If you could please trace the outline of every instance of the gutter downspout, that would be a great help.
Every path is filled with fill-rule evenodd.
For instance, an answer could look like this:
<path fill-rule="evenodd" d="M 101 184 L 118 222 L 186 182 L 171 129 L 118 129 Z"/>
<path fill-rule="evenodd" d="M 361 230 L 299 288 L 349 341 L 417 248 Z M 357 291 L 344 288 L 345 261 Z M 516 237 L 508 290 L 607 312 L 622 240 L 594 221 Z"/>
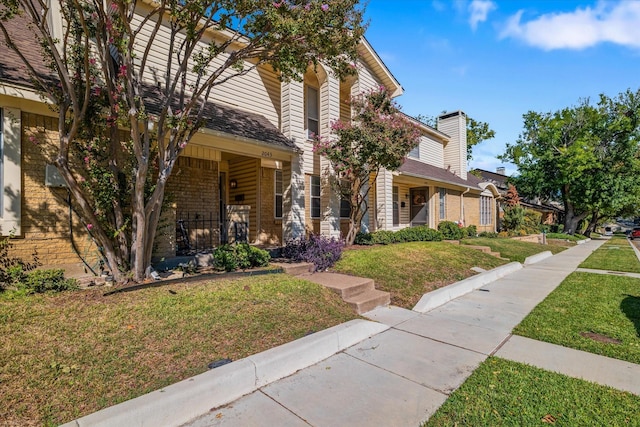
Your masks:
<path fill-rule="evenodd" d="M 461 194 L 460 204 L 461 203 L 460 209 L 461 215 L 461 226 L 466 226 L 465 216 L 464 211 L 464 195 L 470 191 L 470 187 L 465 188 L 467 189 Z"/>

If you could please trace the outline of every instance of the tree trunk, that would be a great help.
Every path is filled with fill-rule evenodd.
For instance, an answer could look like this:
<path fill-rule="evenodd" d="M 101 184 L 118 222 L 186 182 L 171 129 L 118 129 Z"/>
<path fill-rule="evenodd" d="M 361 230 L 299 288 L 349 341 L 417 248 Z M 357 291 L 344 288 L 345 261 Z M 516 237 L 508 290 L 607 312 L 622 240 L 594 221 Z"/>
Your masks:
<path fill-rule="evenodd" d="M 565 213 L 564 228 L 563 232 L 571 235 L 575 234 L 580 221 L 584 219 L 588 214 L 587 212 L 579 214 L 576 214 L 573 204 L 569 202 L 565 202 Z"/>
<path fill-rule="evenodd" d="M 599 220 L 599 215 L 597 211 L 592 213 L 590 220 L 588 225 L 583 233 L 586 237 L 590 237 L 591 233 L 595 232 L 596 227 Z"/>

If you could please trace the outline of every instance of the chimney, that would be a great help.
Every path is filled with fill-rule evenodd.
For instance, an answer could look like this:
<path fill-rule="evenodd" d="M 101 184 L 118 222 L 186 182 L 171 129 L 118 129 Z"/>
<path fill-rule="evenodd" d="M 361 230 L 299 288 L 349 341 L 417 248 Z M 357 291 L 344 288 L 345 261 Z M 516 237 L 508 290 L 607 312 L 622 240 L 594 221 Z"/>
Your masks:
<path fill-rule="evenodd" d="M 437 129 L 450 137 L 450 141 L 444 146 L 444 160 L 445 166 L 449 166 L 451 171 L 463 179 L 467 180 L 467 147 L 466 124 L 466 114 L 459 110 L 454 112 L 442 114 L 437 119 Z"/>
<path fill-rule="evenodd" d="M 502 175 L 506 175 L 506 168 L 502 166 L 496 168 L 496 173 Z"/>

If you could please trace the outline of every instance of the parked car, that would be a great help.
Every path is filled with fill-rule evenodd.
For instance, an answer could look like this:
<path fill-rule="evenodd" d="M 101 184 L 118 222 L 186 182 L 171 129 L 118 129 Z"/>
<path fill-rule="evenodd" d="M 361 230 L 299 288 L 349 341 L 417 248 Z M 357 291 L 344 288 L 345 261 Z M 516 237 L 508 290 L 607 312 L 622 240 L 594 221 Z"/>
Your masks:
<path fill-rule="evenodd" d="M 634 227 L 634 228 L 631 232 L 629 236 L 629 237 L 632 241 L 634 238 L 640 238 L 640 227 Z"/>
<path fill-rule="evenodd" d="M 613 236 L 613 232 L 611 227 L 607 226 L 606 228 L 605 226 L 604 236 Z"/>

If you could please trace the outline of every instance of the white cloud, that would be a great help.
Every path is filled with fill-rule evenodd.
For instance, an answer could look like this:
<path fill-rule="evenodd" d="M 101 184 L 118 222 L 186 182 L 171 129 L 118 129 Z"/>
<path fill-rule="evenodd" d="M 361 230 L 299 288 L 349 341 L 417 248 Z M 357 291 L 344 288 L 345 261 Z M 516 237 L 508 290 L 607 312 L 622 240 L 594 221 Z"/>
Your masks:
<path fill-rule="evenodd" d="M 444 1 L 437 0 L 433 0 L 432 2 L 432 6 L 436 11 L 441 12 L 445 11 L 447 7 L 446 3 L 442 2 Z"/>
<path fill-rule="evenodd" d="M 601 1 L 594 7 L 578 8 L 572 12 L 545 14 L 527 22 L 522 22 L 523 10 L 519 11 L 509 19 L 500 35 L 501 39 L 510 37 L 522 40 L 529 45 L 547 50 L 560 49 L 573 49 L 578 50 L 588 48 L 604 42 L 608 42 L 630 47 L 640 47 L 640 2 L 634 1 L 622 1 L 615 3 Z"/>
<path fill-rule="evenodd" d="M 471 28 L 475 31 L 479 23 L 486 21 L 489 13 L 497 8 L 496 4 L 492 1 L 488 0 L 473 0 L 468 7 L 470 14 L 469 21 Z"/>
<path fill-rule="evenodd" d="M 451 72 L 452 72 L 460 77 L 464 77 L 467 73 L 469 67 L 467 66 L 469 65 L 462 65 L 460 66 L 459 66 L 451 68 Z"/>

